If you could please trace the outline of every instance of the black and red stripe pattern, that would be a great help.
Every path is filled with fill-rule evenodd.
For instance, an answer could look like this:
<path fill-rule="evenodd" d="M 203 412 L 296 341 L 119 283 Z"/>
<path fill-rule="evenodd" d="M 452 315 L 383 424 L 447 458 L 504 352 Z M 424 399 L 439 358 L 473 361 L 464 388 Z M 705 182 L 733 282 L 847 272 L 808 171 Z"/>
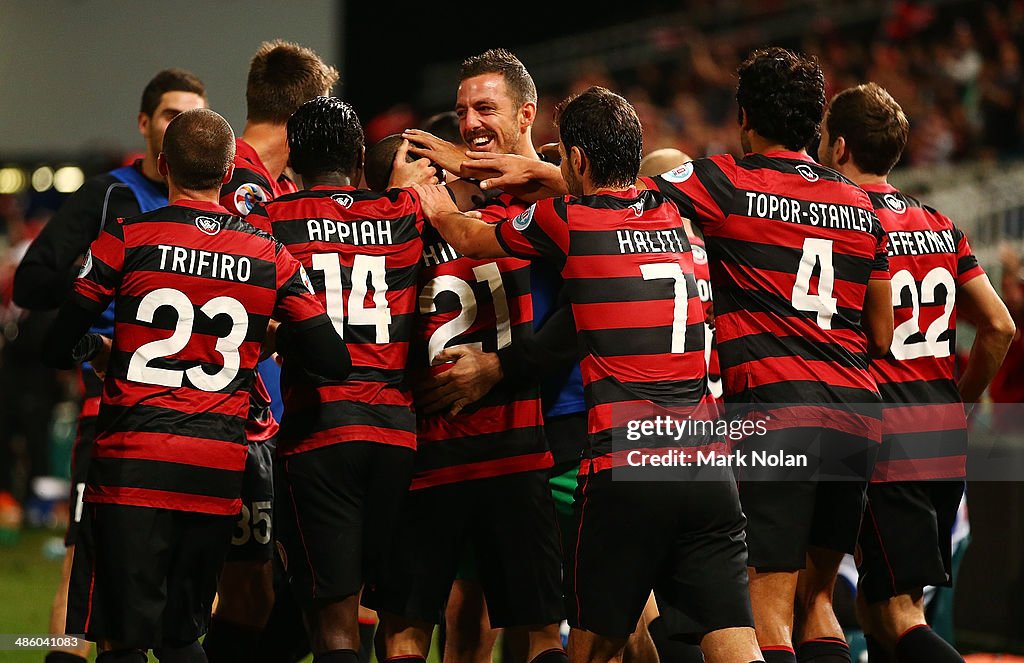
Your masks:
<path fill-rule="evenodd" d="M 183 200 L 166 208 L 108 225 L 93 244 L 82 274 L 75 283 L 74 295 L 82 306 L 99 312 L 114 298 L 116 309 L 114 339 L 97 420 L 97 433 L 85 500 L 216 514 L 237 514 L 240 508 L 239 494 L 246 455 L 245 422 L 256 363 L 270 318 L 301 324 L 323 317 L 323 308 L 305 286 L 300 264 L 278 243 L 215 204 Z"/>
<path fill-rule="evenodd" d="M 448 365 L 435 363 L 436 356 L 445 349 L 467 344 L 492 353 L 532 333 L 533 311 L 530 284 L 529 261 L 512 258 L 474 260 L 459 254 L 429 225 L 424 234 L 418 303 L 419 316 L 411 364 L 419 370 L 443 372 Z M 539 386 L 515 387 L 500 381 L 486 396 L 453 417 L 420 414 L 418 421 L 418 447 L 412 490 L 551 467 L 553 461 L 544 438 Z M 503 193 L 480 208 L 484 220 L 493 223 L 521 212 L 527 205 Z"/>
<path fill-rule="evenodd" d="M 613 432 L 625 426 L 624 413 L 636 411 L 648 416 L 672 408 L 691 408 L 707 401 L 707 371 L 704 358 L 705 338 L 704 306 L 698 294 L 690 246 L 678 212 L 659 192 L 630 190 L 545 200 L 518 217 L 498 226 L 498 240 L 509 253 L 520 257 L 545 257 L 560 269 L 570 297 L 582 354 L 581 369 L 587 406 L 592 457 L 611 454 Z"/>
<path fill-rule="evenodd" d="M 247 219 L 270 227 L 275 237 L 304 265 L 316 294 L 347 344 L 352 360 L 352 374 L 342 383 L 284 374 L 282 388 L 286 409 L 277 453 L 287 455 L 347 441 L 366 441 L 412 448 L 416 447 L 416 428 L 411 393 L 404 377 L 414 326 L 418 276 L 423 248 L 422 234 L 424 222 L 418 198 L 412 190 L 394 189 L 381 193 L 347 187 L 318 187 L 287 195 L 254 210 Z"/>
<path fill-rule="evenodd" d="M 888 237 L 888 259 L 892 276 L 895 334 L 888 357 L 870 363 L 883 400 L 882 444 L 872 480 L 877 481 L 904 481 L 963 478 L 966 473 L 967 427 L 964 409 L 955 380 L 956 318 L 956 288 L 985 274 L 972 252 L 965 235 L 944 215 L 886 184 L 864 185 Z"/>
<path fill-rule="evenodd" d="M 692 249 L 695 279 L 699 298 L 704 306 L 705 316 L 705 360 L 708 370 L 708 392 L 717 399 L 722 397 L 722 382 L 713 322 L 714 318 L 713 292 L 711 287 L 709 266 L 706 248 L 703 238 L 689 231 L 687 237 Z"/>
<path fill-rule="evenodd" d="M 694 161 L 653 179 L 655 185 L 679 207 L 680 213 L 700 225 L 707 247 L 715 304 L 715 325 L 725 400 L 739 403 L 828 405 L 878 403 L 877 387 L 868 371 L 867 340 L 860 319 L 870 279 L 887 280 L 886 237 L 866 193 L 837 173 L 814 162 L 805 154 L 781 151 L 767 154 L 750 154 L 737 162 L 728 154 Z M 830 427 L 830 407 L 806 407 L 792 424 Z"/>

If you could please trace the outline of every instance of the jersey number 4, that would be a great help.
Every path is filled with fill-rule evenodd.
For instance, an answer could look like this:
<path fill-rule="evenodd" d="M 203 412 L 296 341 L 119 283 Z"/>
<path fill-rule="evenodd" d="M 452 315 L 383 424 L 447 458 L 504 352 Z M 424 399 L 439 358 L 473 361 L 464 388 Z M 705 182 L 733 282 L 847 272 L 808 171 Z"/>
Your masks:
<path fill-rule="evenodd" d="M 221 369 L 211 374 L 200 365 L 184 370 L 167 369 L 149 365 L 153 361 L 171 356 L 185 349 L 191 339 L 195 315 L 194 305 L 183 292 L 170 288 L 161 288 L 148 293 L 141 301 L 135 318 L 142 322 L 153 323 L 156 311 L 163 307 L 171 307 L 177 312 L 177 320 L 171 337 L 143 344 L 133 353 L 128 366 L 127 379 L 136 382 L 175 388 L 181 388 L 185 376 L 196 389 L 213 392 L 222 390 L 234 380 L 240 368 L 239 348 L 246 337 L 249 322 L 248 313 L 242 304 L 231 297 L 220 296 L 210 300 L 200 308 L 200 312 L 211 319 L 225 314 L 231 321 L 231 327 L 227 336 L 217 338 L 214 350 L 222 356 Z"/>
<path fill-rule="evenodd" d="M 833 260 L 833 241 L 819 238 L 805 238 L 801 257 L 791 297 L 791 304 L 797 310 L 815 313 L 818 326 L 826 331 L 832 329 L 832 319 L 837 311 L 837 300 L 833 295 L 835 276 Z M 811 294 L 811 279 L 815 271 L 819 272 L 817 292 Z"/>

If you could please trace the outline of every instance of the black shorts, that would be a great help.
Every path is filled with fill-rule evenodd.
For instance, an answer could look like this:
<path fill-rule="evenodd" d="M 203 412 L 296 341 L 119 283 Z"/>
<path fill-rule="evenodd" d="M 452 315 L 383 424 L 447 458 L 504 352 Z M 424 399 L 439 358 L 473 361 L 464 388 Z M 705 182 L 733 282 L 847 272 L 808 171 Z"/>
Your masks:
<path fill-rule="evenodd" d="M 867 507 L 860 536 L 859 590 L 863 592 L 869 603 L 884 601 L 899 594 L 921 589 L 928 585 L 952 587 L 952 530 L 964 490 L 963 481 L 921 481 L 912 482 L 871 483 L 867 491 Z"/>
<path fill-rule="evenodd" d="M 194 641 L 206 631 L 219 573 L 228 548 L 234 517 L 122 505 L 87 503 L 74 555 L 68 599 L 66 633 L 83 633 L 91 641 L 112 640 L 131 648 L 148 649 L 164 646 L 181 647 Z"/>
<path fill-rule="evenodd" d="M 475 555 L 477 578 L 482 587 L 492 628 L 554 624 L 564 619 L 564 609 L 560 584 L 561 561 L 559 537 L 546 469 L 432 487 L 409 492 L 403 509 L 389 575 L 379 588 L 365 597 L 367 605 L 377 610 L 428 623 L 439 624 L 464 551 L 469 547 Z"/>
<path fill-rule="evenodd" d="M 782 450 L 791 455 L 807 452 L 822 459 L 824 471 L 820 476 L 812 476 L 815 461 L 811 459 L 808 471 L 773 468 L 740 468 L 737 473 L 740 498 L 747 522 L 748 565 L 762 571 L 793 571 L 805 568 L 807 547 L 817 547 L 844 553 L 854 553 L 864 507 L 866 486 L 878 447 L 878 441 L 828 429 L 814 428 L 771 430 L 765 435 L 748 438 L 738 447 L 748 459 L 754 451 L 773 453 Z"/>
<path fill-rule="evenodd" d="M 624 638 L 634 631 L 650 593 L 653 589 L 667 628 L 674 637 L 695 642 L 716 629 L 753 626 L 747 586 L 747 558 L 744 531 L 744 520 L 734 482 L 726 475 L 726 481 L 630 481 L 613 479 L 614 470 L 581 473 L 574 509 L 576 518 L 574 547 L 567 553 L 566 596 L 569 625 L 612 638 Z"/>
<path fill-rule="evenodd" d="M 274 484 L 273 467 L 276 438 L 269 440 L 249 443 L 241 490 L 242 508 L 236 522 L 227 559 L 228 562 L 241 561 L 269 561 L 274 555 Z"/>
<path fill-rule="evenodd" d="M 278 538 L 283 547 L 283 560 L 296 598 L 303 606 L 314 600 L 341 600 L 377 583 L 384 571 L 401 507 L 411 480 L 415 450 L 407 448 L 370 442 L 345 442 L 278 458 L 276 470 L 278 505 Z"/>
<path fill-rule="evenodd" d="M 103 383 L 90 368 L 81 367 L 81 372 L 84 392 L 82 409 L 79 418 L 76 436 L 72 451 L 70 479 L 71 483 L 71 491 L 69 500 L 70 510 L 69 524 L 65 536 L 65 546 L 75 545 L 84 508 L 83 498 L 87 479 L 89 461 L 91 457 L 95 436 L 96 417 L 102 392 Z"/>

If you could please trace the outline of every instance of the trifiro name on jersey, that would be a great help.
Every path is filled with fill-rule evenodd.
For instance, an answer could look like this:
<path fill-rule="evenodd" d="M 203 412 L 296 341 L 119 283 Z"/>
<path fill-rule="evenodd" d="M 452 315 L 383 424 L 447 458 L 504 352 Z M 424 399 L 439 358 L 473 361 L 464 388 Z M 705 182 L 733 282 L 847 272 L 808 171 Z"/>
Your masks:
<path fill-rule="evenodd" d="M 687 250 L 677 229 L 643 230 L 622 229 L 616 232 L 618 243 L 619 252 L 623 254 L 644 253 L 681 253 Z"/>
<path fill-rule="evenodd" d="M 357 246 L 368 245 L 393 245 L 393 234 L 390 220 L 339 221 L 330 219 L 308 219 L 307 224 L 307 234 L 310 242 L 335 242 Z"/>
<path fill-rule="evenodd" d="M 252 268 L 250 258 L 203 250 L 161 244 L 157 247 L 160 252 L 160 270 L 205 277 L 242 282 L 248 282 L 251 276 Z"/>
<path fill-rule="evenodd" d="M 928 230 L 906 231 L 893 231 L 888 233 L 888 256 L 915 256 L 932 254 L 953 253 L 957 251 L 956 242 L 952 229 L 938 231 Z"/>
<path fill-rule="evenodd" d="M 746 192 L 746 216 L 770 219 L 832 229 L 872 232 L 873 213 L 861 208 L 838 204 L 803 201 L 777 195 L 752 192 Z"/>

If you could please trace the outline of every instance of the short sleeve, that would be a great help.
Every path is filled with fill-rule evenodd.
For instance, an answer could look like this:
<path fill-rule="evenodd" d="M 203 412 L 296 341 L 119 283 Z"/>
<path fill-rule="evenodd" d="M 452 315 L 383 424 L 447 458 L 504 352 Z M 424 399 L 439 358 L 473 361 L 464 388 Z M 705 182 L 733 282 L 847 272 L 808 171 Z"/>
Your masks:
<path fill-rule="evenodd" d="M 274 189 L 271 183 L 259 174 L 247 168 L 241 167 L 236 167 L 230 181 L 221 187 L 220 196 L 220 205 L 229 211 L 246 217 L 258 204 L 267 202 L 272 199 Z"/>
<path fill-rule="evenodd" d="M 121 282 L 125 258 L 124 226 L 122 219 L 117 219 L 107 224 L 90 246 L 86 254 L 84 263 L 74 283 L 73 293 L 83 307 L 90 311 L 97 312 L 104 310 L 113 298 Z"/>
<path fill-rule="evenodd" d="M 954 237 L 956 242 L 957 254 L 957 273 L 956 277 L 957 285 L 961 286 L 977 277 L 986 274 L 973 253 L 966 236 L 959 228 L 954 227 Z"/>
<path fill-rule="evenodd" d="M 890 276 L 888 258 L 888 236 L 876 214 L 872 210 L 871 214 L 872 224 L 872 232 L 875 242 L 874 256 L 872 260 L 870 278 L 872 280 L 890 280 Z"/>
<path fill-rule="evenodd" d="M 249 214 L 245 217 L 246 221 L 259 230 L 273 235 L 271 220 L 267 209 L 265 203 L 257 203 L 251 210 Z"/>
<path fill-rule="evenodd" d="M 497 240 L 504 250 L 512 256 L 528 259 L 540 257 L 550 260 L 560 269 L 564 266 L 569 251 L 569 235 L 566 205 L 564 199 L 546 199 L 531 206 L 516 217 L 499 222 L 496 228 Z"/>
<path fill-rule="evenodd" d="M 310 322 L 326 313 L 323 306 L 316 297 L 311 283 L 303 267 L 281 244 L 276 244 L 277 296 L 273 318 L 281 322 L 291 322 L 300 325 Z"/>
<path fill-rule="evenodd" d="M 678 207 L 681 216 L 686 217 L 701 227 L 705 234 L 713 234 L 716 227 L 724 222 L 735 193 L 735 186 L 728 173 L 734 169 L 735 165 L 730 156 L 724 155 L 688 162 L 674 169 L 653 178 L 653 185 Z"/>

